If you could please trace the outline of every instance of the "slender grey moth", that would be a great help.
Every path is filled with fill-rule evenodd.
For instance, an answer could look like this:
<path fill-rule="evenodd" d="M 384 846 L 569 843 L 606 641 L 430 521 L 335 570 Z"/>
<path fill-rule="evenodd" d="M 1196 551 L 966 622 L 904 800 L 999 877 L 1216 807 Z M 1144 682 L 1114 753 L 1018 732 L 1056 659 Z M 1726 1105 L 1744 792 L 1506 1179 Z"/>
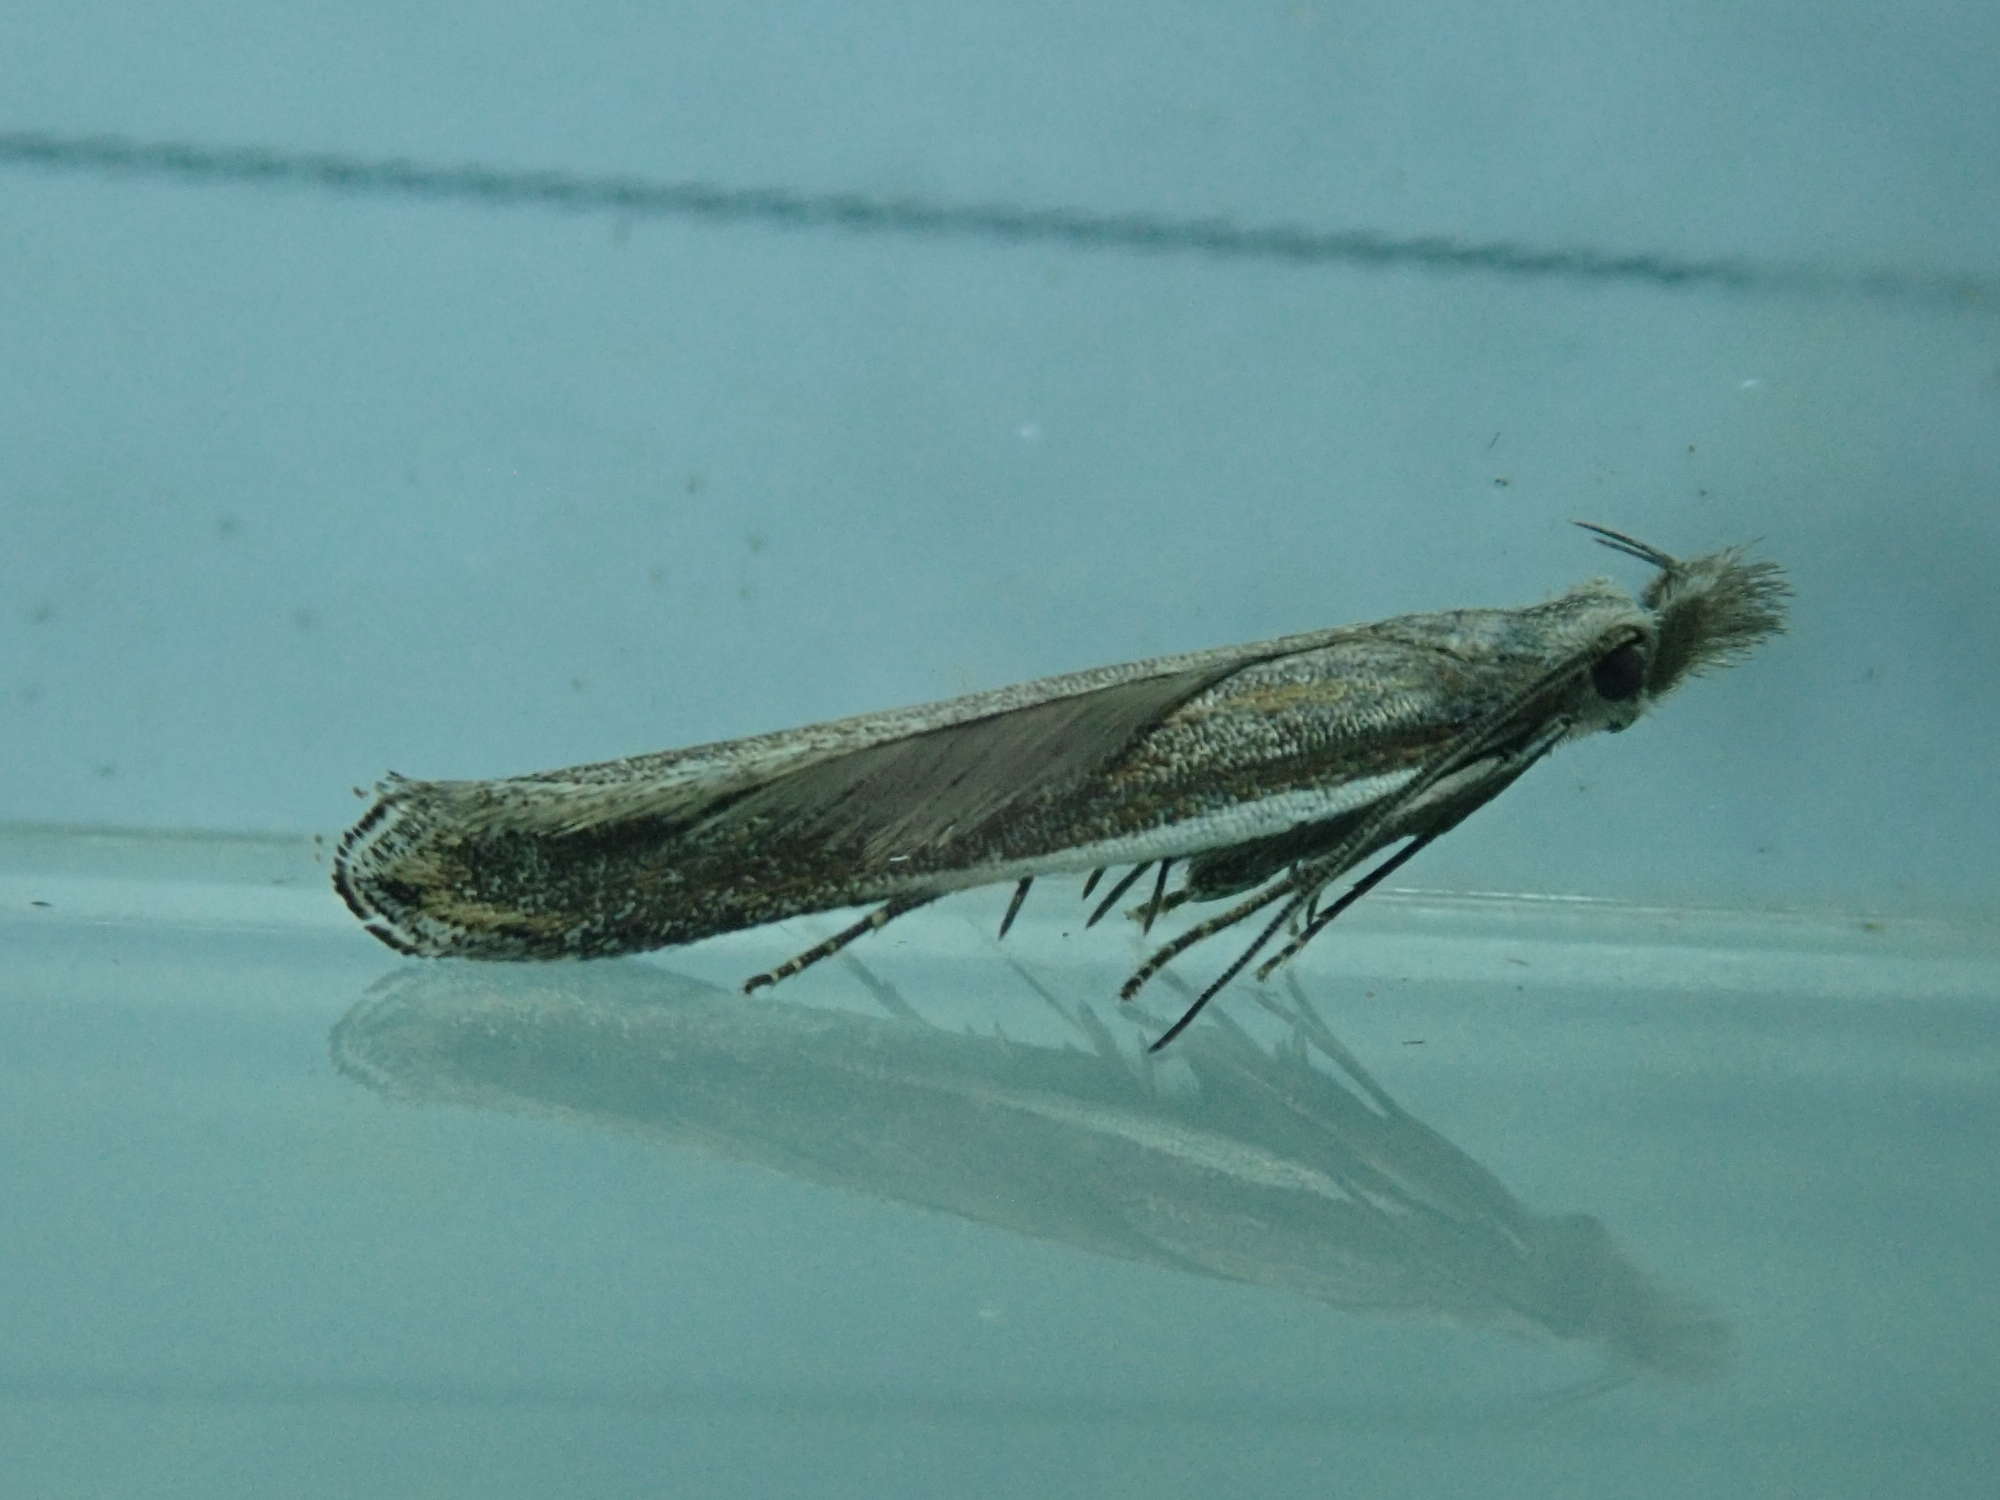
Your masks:
<path fill-rule="evenodd" d="M 1533 606 L 1432 612 L 1072 673 L 939 702 L 678 750 L 499 780 L 385 779 L 335 854 L 333 885 L 370 933 L 404 954 L 507 960 L 604 957 L 676 945 L 791 917 L 868 903 L 870 914 L 745 985 L 746 991 L 791 976 L 902 915 L 957 890 L 1012 881 L 1003 938 L 1037 877 L 1084 873 L 1086 900 L 1108 868 L 1131 866 L 1089 913 L 1094 925 L 1150 870 L 1150 893 L 1132 913 L 1145 927 L 1182 904 L 1238 899 L 1154 949 L 1121 987 L 1128 1000 L 1167 962 L 1207 938 L 1261 916 L 1253 937 L 1153 1046 L 1169 1043 L 1222 987 L 1287 934 L 1256 971 L 1264 979 L 1370 889 L 1569 739 L 1625 728 L 1690 675 L 1734 663 L 1782 628 L 1789 589 L 1779 568 L 1734 548 L 1683 561 L 1613 530 L 1585 523 L 1602 544 L 1657 569 L 1637 600 L 1602 578 Z M 1394 844 L 1402 845 L 1322 909 L 1326 887 Z"/>

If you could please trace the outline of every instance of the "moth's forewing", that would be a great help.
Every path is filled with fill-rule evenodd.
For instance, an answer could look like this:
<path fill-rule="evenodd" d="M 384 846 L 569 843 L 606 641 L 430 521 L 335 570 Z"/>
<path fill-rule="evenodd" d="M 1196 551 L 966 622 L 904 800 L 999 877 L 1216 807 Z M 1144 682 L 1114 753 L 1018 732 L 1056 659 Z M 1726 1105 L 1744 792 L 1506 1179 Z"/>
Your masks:
<path fill-rule="evenodd" d="M 946 764 L 989 764 L 1004 759 L 982 743 L 988 735 L 1014 744 L 1010 763 L 1029 773 L 1072 771 L 1139 731 L 1173 705 L 1252 662 L 1333 645 L 1353 629 L 1335 628 L 1253 643 L 1165 656 L 1043 678 L 947 700 L 875 712 L 785 730 L 499 780 L 427 785 L 519 790 L 519 795 L 485 813 L 488 826 L 523 831 L 571 832 L 600 820 L 624 816 L 689 815 L 747 790 L 770 790 L 773 807 L 802 806 L 809 781 L 798 782 L 798 796 L 776 791 L 787 779 L 858 756 L 847 771 L 828 770 L 821 788 L 836 793 L 883 778 L 883 767 L 899 764 L 898 748 L 954 728 L 967 731 L 963 744 L 945 750 Z M 1039 736 L 1020 734 L 1014 723 L 1053 731 Z M 910 762 L 921 765 L 932 749 L 907 751 Z M 1066 744 L 1066 728 L 1081 731 L 1077 745 Z"/>

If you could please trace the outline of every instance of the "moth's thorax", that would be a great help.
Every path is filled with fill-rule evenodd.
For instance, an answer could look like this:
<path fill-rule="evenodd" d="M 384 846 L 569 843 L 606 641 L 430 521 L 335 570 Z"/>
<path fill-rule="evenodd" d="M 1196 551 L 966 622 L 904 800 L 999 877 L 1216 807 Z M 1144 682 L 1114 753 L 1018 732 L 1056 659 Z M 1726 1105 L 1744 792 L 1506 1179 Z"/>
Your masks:
<path fill-rule="evenodd" d="M 1495 686 L 1517 687 L 1542 675 L 1569 673 L 1551 685 L 1548 699 L 1536 705 L 1538 716 L 1562 715 L 1572 722 L 1568 738 L 1624 729 L 1641 717 L 1650 701 L 1645 685 L 1659 627 L 1657 614 L 1606 579 L 1594 579 L 1541 604 L 1523 608 L 1458 610 L 1407 616 L 1383 622 L 1377 629 L 1384 638 L 1435 652 L 1444 676 L 1458 663 L 1467 676 Z M 1599 665 L 1627 649 L 1639 654 L 1616 664 L 1625 670 L 1598 672 Z M 1468 701 L 1478 702 L 1483 693 L 1468 692 Z"/>

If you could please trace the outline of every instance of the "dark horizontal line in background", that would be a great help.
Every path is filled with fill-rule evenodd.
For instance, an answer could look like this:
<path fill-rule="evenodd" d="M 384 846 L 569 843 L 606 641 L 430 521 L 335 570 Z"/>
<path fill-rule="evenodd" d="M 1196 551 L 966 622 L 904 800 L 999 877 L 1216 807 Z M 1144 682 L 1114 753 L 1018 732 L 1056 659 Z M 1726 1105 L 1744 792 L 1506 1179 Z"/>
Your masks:
<path fill-rule="evenodd" d="M 1736 293 L 1993 306 L 2000 281 L 1981 276 L 1889 269 L 1858 270 L 1724 258 L 1689 258 L 1430 236 L 1406 236 L 1368 229 L 1325 229 L 1148 214 L 1107 214 L 1078 209 L 666 181 L 475 165 L 439 166 L 401 158 L 361 158 L 337 154 L 15 131 L 0 133 L 0 164 L 69 172 L 146 175 L 202 184 L 237 185 L 755 225 L 777 228 L 975 240 L 1157 255 L 1186 254 L 1307 266 L 1386 268 L 1719 289 Z"/>

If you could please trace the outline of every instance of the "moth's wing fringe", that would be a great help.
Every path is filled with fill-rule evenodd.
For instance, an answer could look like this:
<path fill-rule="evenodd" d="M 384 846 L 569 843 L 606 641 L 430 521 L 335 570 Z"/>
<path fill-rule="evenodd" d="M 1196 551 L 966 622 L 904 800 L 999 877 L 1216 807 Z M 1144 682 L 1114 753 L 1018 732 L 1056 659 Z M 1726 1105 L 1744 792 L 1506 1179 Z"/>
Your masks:
<path fill-rule="evenodd" d="M 332 881 L 336 892 L 369 932 L 396 951 L 419 956 L 450 950 L 455 930 L 424 912 L 423 852 L 435 830 L 437 789 L 452 784 L 419 782 L 391 774 L 377 788 L 374 804 L 344 835 L 334 853 Z"/>
<path fill-rule="evenodd" d="M 333 883 L 337 893 L 369 932 L 394 950 L 417 956 L 462 956 L 492 959 L 541 959 L 566 955 L 571 949 L 545 920 L 527 924 L 504 920 L 512 911 L 468 892 L 482 857 L 481 840 L 528 830 L 526 837 L 558 835 L 562 813 L 559 783 L 529 778 L 497 781 L 425 781 L 390 775 L 377 786 L 373 805 L 343 836 L 333 855 Z M 598 797 L 609 789 L 586 783 L 581 790 Z"/>

